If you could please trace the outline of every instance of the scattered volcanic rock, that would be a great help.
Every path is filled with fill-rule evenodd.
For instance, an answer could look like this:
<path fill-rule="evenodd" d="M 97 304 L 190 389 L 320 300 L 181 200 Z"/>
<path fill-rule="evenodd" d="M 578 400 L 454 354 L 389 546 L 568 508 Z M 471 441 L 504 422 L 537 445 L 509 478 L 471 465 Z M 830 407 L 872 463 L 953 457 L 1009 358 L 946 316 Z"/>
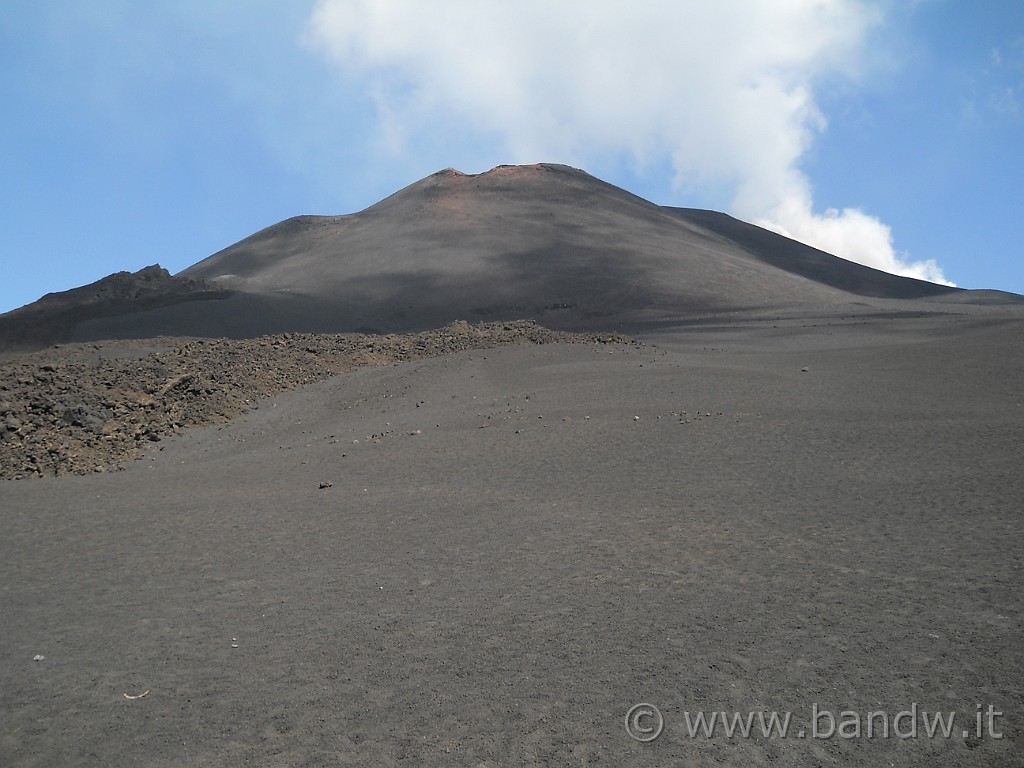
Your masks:
<path fill-rule="evenodd" d="M 124 342 L 65 346 L 28 355 L 0 367 L 0 478 L 72 474 L 116 469 L 146 446 L 189 427 L 224 422 L 255 406 L 263 398 L 357 367 L 389 364 L 473 349 L 513 345 L 556 343 L 636 343 L 618 334 L 573 334 L 551 331 L 530 322 L 470 325 L 461 321 L 437 330 L 402 336 L 284 334 L 250 340 L 207 339 L 167 340 L 164 349 L 143 354 Z"/>

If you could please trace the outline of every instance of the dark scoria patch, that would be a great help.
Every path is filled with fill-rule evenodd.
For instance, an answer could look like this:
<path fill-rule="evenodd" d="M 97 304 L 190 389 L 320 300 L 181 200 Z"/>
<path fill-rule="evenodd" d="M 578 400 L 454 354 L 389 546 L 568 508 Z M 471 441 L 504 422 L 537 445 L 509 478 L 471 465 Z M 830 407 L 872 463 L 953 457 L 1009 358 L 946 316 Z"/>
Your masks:
<path fill-rule="evenodd" d="M 618 334 L 577 334 L 552 331 L 529 321 L 472 325 L 460 321 L 437 330 L 414 334 L 377 336 L 358 334 L 328 335 L 289 333 L 248 340 L 184 340 L 140 356 L 138 343 L 70 345 L 40 352 L 0 366 L 0 478 L 17 478 L 88 473 L 121 468 L 126 460 L 136 457 L 139 449 L 188 428 L 224 422 L 256 406 L 259 400 L 355 368 L 403 362 L 466 350 L 515 345 L 558 343 L 638 343 Z"/>

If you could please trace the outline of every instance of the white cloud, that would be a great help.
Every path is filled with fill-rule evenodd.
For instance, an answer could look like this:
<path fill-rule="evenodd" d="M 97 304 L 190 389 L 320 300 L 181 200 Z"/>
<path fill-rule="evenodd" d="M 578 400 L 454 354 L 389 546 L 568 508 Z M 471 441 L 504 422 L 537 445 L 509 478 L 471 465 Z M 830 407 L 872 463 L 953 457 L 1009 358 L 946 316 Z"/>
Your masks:
<path fill-rule="evenodd" d="M 641 169 L 671 163 L 678 184 L 729 184 L 735 191 L 732 209 L 737 216 L 763 223 L 837 255 L 889 271 L 943 281 L 941 270 L 932 262 L 910 264 L 894 250 L 888 226 L 857 209 L 815 214 L 810 183 L 798 164 L 827 122 L 814 100 L 814 89 L 829 77 L 858 75 L 870 30 L 882 21 L 877 9 L 862 0 L 655 0 L 631 4 L 581 0 L 494 2 L 467 0 L 319 0 L 310 21 L 310 43 L 330 56 L 347 77 L 370 77 L 386 147 L 399 152 L 404 143 L 470 129 L 500 142 L 505 162 L 562 161 L 591 167 L 602 158 L 625 155 Z"/>
<path fill-rule="evenodd" d="M 934 260 L 910 262 L 899 257 L 893 246 L 891 229 L 879 220 L 856 209 L 827 209 L 823 215 L 812 215 L 809 201 L 795 198 L 784 202 L 782 208 L 776 208 L 771 219 L 762 219 L 755 221 L 760 225 L 833 254 L 838 254 L 850 260 L 896 274 L 948 285 L 954 284 L 946 280 L 941 269 Z M 777 222 L 786 222 L 785 227 Z"/>

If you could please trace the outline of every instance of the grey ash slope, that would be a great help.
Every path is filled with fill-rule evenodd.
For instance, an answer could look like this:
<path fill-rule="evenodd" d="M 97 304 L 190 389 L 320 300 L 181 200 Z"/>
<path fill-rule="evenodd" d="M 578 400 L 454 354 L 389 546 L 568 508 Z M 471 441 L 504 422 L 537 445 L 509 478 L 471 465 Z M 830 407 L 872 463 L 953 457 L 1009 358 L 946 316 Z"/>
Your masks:
<path fill-rule="evenodd" d="M 863 265 L 845 260 L 763 228 L 739 220 L 720 212 L 698 209 L 666 208 L 682 221 L 701 227 L 726 239 L 747 252 L 750 256 L 779 269 L 840 290 L 867 297 L 904 299 L 923 298 L 968 293 L 921 280 L 897 276 Z"/>
<path fill-rule="evenodd" d="M 1024 561 L 1021 363 L 1024 358 L 1024 317 L 975 309 L 978 315 L 745 322 L 660 330 L 645 348 L 579 344 L 480 350 L 337 376 L 268 401 L 239 421 L 160 442 L 124 472 L 3 482 L 0 497 L 0 764 L 15 766 L 533 766 L 898 766 L 902 768 L 1024 768 Z M 812 711 L 901 713 L 957 712 L 952 738 L 901 738 L 798 738 L 793 731 L 813 728 Z M 791 737 L 687 738 L 684 712 L 793 712 Z M 626 710 L 643 700 L 661 708 L 666 731 L 652 744 L 637 743 L 623 730 Z M 1000 710 L 1002 739 L 973 737 L 976 706 Z"/>
<path fill-rule="evenodd" d="M 868 269 L 715 212 L 661 207 L 568 166 L 544 164 L 529 166 L 502 166 L 474 176 L 447 169 L 419 181 L 359 213 L 341 216 L 301 216 L 273 225 L 184 270 L 179 276 L 223 292 L 226 298 L 209 301 L 182 300 L 77 320 L 70 336 L 76 340 L 174 335 L 248 337 L 279 332 L 409 331 L 437 327 L 457 319 L 484 321 L 530 318 L 557 329 L 627 329 L 675 322 L 710 313 L 848 306 L 864 297 L 899 300 L 972 294 Z"/>
<path fill-rule="evenodd" d="M 576 169 L 554 165 L 499 167 L 485 174 L 466 175 L 450 169 L 423 179 L 359 214 L 337 217 L 299 217 L 269 228 L 184 271 L 183 276 L 225 283 L 251 296 L 301 296 L 321 307 L 321 315 L 338 324 L 396 330 L 417 324 L 433 325 L 463 316 L 472 319 L 532 318 L 557 327 L 597 327 L 671 320 L 705 312 L 843 303 L 851 300 L 849 292 L 883 298 L 914 298 L 944 294 L 949 289 L 864 268 L 722 215 L 660 207 Z"/>

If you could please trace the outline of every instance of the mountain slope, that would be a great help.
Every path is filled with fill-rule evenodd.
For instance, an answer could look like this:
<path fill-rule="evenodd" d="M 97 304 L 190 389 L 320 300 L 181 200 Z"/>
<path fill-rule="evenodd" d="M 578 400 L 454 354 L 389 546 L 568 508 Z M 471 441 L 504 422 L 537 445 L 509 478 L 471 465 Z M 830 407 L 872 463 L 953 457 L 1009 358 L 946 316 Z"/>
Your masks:
<path fill-rule="evenodd" d="M 542 164 L 531 166 L 503 166 L 472 176 L 448 168 L 417 182 L 361 212 L 342 216 L 301 216 L 276 224 L 186 269 L 179 276 L 223 289 L 226 297 L 216 301 L 186 302 L 78 322 L 72 334 L 77 339 L 163 335 L 248 336 L 285 331 L 419 330 L 456 320 L 534 319 L 556 328 L 618 328 L 670 322 L 713 312 L 846 304 L 858 296 L 896 299 L 940 296 L 952 292 L 948 287 L 895 276 L 849 262 L 718 213 L 661 207 L 568 166 Z"/>

